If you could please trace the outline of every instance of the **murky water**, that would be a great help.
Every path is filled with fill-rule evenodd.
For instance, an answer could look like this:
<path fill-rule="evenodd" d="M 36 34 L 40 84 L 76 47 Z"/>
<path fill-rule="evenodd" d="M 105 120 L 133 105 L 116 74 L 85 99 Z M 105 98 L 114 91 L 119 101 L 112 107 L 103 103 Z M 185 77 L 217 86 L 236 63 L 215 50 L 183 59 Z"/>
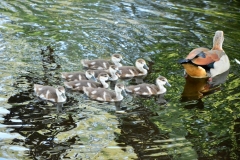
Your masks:
<path fill-rule="evenodd" d="M 0 128 L 1 146 L 0 159 L 177 159 L 188 160 L 199 159 L 203 160 L 212 159 L 239 159 L 240 147 L 240 89 L 239 84 L 240 66 L 233 60 L 237 57 L 240 61 L 239 49 L 240 35 L 240 2 L 228 0 L 200 1 L 176 1 L 172 0 L 158 1 L 112 1 L 108 0 L 102 1 L 62 1 L 15 0 L 11 1 L 4 0 L 0 2 L 0 63 L 0 105 L 1 123 Z M 97 57 L 106 58 L 116 52 L 120 52 L 131 65 L 138 58 L 150 57 L 153 61 L 148 61 L 150 72 L 144 81 L 154 83 L 156 77 L 160 74 L 167 77 L 172 87 L 169 87 L 165 97 L 168 102 L 165 106 L 157 104 L 153 98 L 144 99 L 127 97 L 122 104 L 128 108 L 126 114 L 116 114 L 113 104 L 100 103 L 87 100 L 79 93 L 67 93 L 68 101 L 64 106 L 65 114 L 57 114 L 56 108 L 49 104 L 45 104 L 34 99 L 33 90 L 33 83 L 45 84 L 55 86 L 64 84 L 59 72 L 82 70 L 80 60 L 84 58 L 92 59 Z M 211 48 L 213 36 L 216 30 L 223 30 L 225 34 L 225 39 L 223 47 L 230 59 L 231 67 L 228 75 L 223 75 L 216 81 L 224 84 L 214 86 L 205 93 L 200 93 L 199 89 L 207 85 L 205 80 L 184 79 L 183 74 L 183 68 L 176 61 L 186 56 L 192 49 L 201 46 Z"/>

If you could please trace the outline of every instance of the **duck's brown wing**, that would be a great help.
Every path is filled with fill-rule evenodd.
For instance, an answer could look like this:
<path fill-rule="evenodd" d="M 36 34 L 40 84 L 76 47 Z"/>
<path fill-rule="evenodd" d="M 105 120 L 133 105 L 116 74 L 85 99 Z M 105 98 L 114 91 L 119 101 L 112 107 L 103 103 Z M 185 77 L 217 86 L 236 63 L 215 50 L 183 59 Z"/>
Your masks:
<path fill-rule="evenodd" d="M 153 84 L 142 83 L 144 84 L 134 85 L 133 85 L 126 87 L 126 91 L 129 92 L 141 95 L 153 95 L 157 94 L 158 90 L 157 86 Z"/>
<path fill-rule="evenodd" d="M 91 69 L 108 69 L 110 65 L 110 64 L 109 60 L 97 59 L 95 60 L 89 60 L 88 63 L 88 68 Z"/>
<path fill-rule="evenodd" d="M 187 59 L 191 60 L 198 56 L 201 52 L 205 52 L 210 50 L 207 48 L 200 47 L 200 48 L 193 49 L 187 56 L 185 59 Z"/>
<path fill-rule="evenodd" d="M 133 66 L 121 66 L 123 67 L 119 67 L 120 72 L 121 70 L 121 75 L 120 76 L 121 78 L 128 77 L 133 77 L 139 74 L 140 71 L 135 67 Z"/>
<path fill-rule="evenodd" d="M 192 58 L 192 63 L 197 64 L 195 65 L 200 65 L 202 66 L 212 64 L 217 61 L 219 61 L 222 56 L 223 55 L 225 54 L 224 51 L 218 50 L 211 50 L 209 51 L 208 51 L 200 53 L 201 55 L 202 53 L 202 55 L 193 59 Z"/>

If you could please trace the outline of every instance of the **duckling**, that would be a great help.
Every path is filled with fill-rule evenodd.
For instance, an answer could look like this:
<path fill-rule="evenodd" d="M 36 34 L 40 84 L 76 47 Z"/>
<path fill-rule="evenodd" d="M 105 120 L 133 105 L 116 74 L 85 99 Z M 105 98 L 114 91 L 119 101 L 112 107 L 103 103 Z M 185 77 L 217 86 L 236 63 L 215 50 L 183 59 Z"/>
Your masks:
<path fill-rule="evenodd" d="M 63 103 L 66 102 L 67 99 L 65 93 L 65 88 L 61 86 L 55 88 L 51 86 L 45 86 L 37 84 L 34 84 L 34 91 L 36 95 L 36 96 L 45 101 L 48 101 L 56 105 L 57 107 L 58 112 L 62 112 Z"/>
<path fill-rule="evenodd" d="M 117 76 L 120 75 L 121 75 L 121 71 L 119 69 L 116 65 L 110 65 L 108 69 L 106 70 L 89 70 L 93 72 L 96 77 L 101 73 L 106 73 L 110 75 L 109 82 L 110 80 L 110 88 L 113 89 L 114 89 L 114 88 L 119 77 Z"/>
<path fill-rule="evenodd" d="M 163 99 L 164 95 L 165 94 L 167 90 L 164 86 L 164 85 L 171 86 L 168 82 L 168 81 L 165 77 L 161 76 L 159 76 L 156 80 L 156 85 L 152 84 L 144 83 L 136 85 L 127 86 L 126 89 L 126 91 L 131 93 L 134 94 L 142 96 L 146 96 L 159 95 L 158 99 L 158 103 L 166 103 L 166 101 L 167 100 Z"/>
<path fill-rule="evenodd" d="M 96 77 L 93 71 L 89 70 L 88 70 L 84 72 L 79 71 L 75 72 L 63 72 L 61 73 L 61 77 L 67 81 L 72 81 L 87 80 L 91 80 L 89 79 L 95 80 L 95 76 Z"/>
<path fill-rule="evenodd" d="M 118 80 L 119 76 L 118 78 L 118 75 L 121 75 L 121 71 L 119 69 L 116 65 L 110 65 L 108 69 L 107 70 L 103 69 L 99 70 L 87 70 L 90 71 L 94 74 L 95 77 L 99 77 L 97 76 L 101 73 L 106 73 L 110 75 L 111 79 L 109 80 L 114 81 Z"/>
<path fill-rule="evenodd" d="M 148 71 L 147 70 L 149 69 L 147 65 L 146 66 L 146 61 L 143 59 L 137 59 L 135 63 L 135 66 L 125 66 L 119 67 L 119 69 L 121 72 L 120 78 L 135 78 L 136 82 L 136 83 L 140 84 L 138 83 L 143 83 L 143 78 L 147 75 Z"/>
<path fill-rule="evenodd" d="M 119 67 L 123 65 L 120 63 L 123 59 L 121 54 L 113 54 L 111 57 L 111 61 L 102 59 L 87 60 L 85 59 L 81 60 L 81 64 L 86 68 L 91 69 L 108 69 L 110 65 L 115 65 Z"/>
<path fill-rule="evenodd" d="M 117 111 L 121 110 L 120 103 L 123 99 L 124 97 L 122 96 L 126 96 L 125 88 L 123 84 L 117 83 L 115 86 L 115 91 L 109 90 L 104 88 L 100 88 L 84 87 L 83 88 L 84 93 L 90 98 L 94 100 L 105 102 L 115 102 L 116 109 Z"/>
<path fill-rule="evenodd" d="M 83 91 L 83 87 L 85 86 L 86 87 L 98 88 L 99 87 L 108 88 L 109 86 L 109 84 L 105 81 L 109 80 L 109 75 L 106 73 L 100 73 L 98 76 L 98 80 L 101 82 L 96 82 L 92 80 L 84 80 L 76 81 L 64 82 L 65 87 L 72 90 L 79 91 Z"/>
<path fill-rule="evenodd" d="M 209 77 L 209 81 L 213 77 L 222 73 L 226 71 L 230 68 L 230 64 L 229 59 L 227 55 L 224 51 L 222 47 L 224 39 L 224 35 L 223 31 L 216 31 L 214 36 L 213 39 L 213 46 L 211 50 L 210 50 L 206 48 L 197 48 L 191 51 L 185 59 L 179 61 L 183 66 L 185 70 L 186 73 L 192 77 L 199 78 Z"/>

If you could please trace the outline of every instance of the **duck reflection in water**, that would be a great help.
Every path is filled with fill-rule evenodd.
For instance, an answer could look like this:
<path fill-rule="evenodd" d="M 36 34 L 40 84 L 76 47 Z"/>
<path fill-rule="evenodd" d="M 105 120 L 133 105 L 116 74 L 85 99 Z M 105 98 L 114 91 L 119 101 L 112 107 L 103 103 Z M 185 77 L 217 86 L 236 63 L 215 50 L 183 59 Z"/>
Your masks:
<path fill-rule="evenodd" d="M 181 102 L 188 102 L 190 103 L 186 103 L 186 108 L 198 107 L 199 108 L 204 108 L 204 105 L 201 99 L 203 98 L 203 97 L 216 92 L 220 90 L 220 85 L 224 83 L 227 79 L 228 73 L 229 75 L 229 69 L 221 74 L 218 75 L 212 78 L 212 81 L 208 82 L 208 77 L 204 78 L 194 78 L 190 76 L 187 76 L 186 78 L 186 82 L 181 97 Z M 196 103 L 192 103 L 190 102 L 194 102 L 194 100 L 198 101 Z"/>

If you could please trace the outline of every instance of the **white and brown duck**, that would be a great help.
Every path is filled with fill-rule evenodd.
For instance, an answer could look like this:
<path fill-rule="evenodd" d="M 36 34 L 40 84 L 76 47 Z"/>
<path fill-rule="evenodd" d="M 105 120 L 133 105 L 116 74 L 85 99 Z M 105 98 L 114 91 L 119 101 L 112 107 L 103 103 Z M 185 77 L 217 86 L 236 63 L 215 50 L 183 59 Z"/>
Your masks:
<path fill-rule="evenodd" d="M 95 77 L 94 73 L 95 74 L 93 71 L 89 70 L 88 70 L 84 72 L 80 71 L 72 72 L 63 72 L 61 73 L 61 77 L 67 81 L 72 81 L 87 80 L 91 80 L 89 79 L 95 80 L 96 75 Z"/>
<path fill-rule="evenodd" d="M 160 77 L 156 78 L 156 84 L 157 85 L 153 84 L 144 83 L 136 85 L 131 85 L 126 87 L 126 91 L 135 95 L 138 95 L 147 97 L 152 96 L 157 96 L 158 94 L 158 103 L 164 103 L 167 101 L 164 98 L 164 94 L 165 94 L 167 90 L 164 86 L 167 85 L 167 86 L 171 86 L 166 78 L 162 76 L 158 76 Z"/>
<path fill-rule="evenodd" d="M 115 66 L 120 67 L 122 66 L 121 62 L 123 59 L 122 55 L 120 54 L 114 54 L 111 56 L 111 60 L 99 59 L 89 60 L 85 59 L 81 60 L 81 64 L 84 65 L 82 66 L 88 69 L 95 69 L 93 70 L 100 69 L 108 69 L 110 65 L 117 65 Z"/>
<path fill-rule="evenodd" d="M 109 90 L 104 88 L 100 88 L 84 87 L 83 88 L 84 93 L 91 99 L 103 102 L 115 102 L 116 110 L 119 111 L 121 110 L 121 106 L 120 106 L 122 99 L 123 101 L 124 96 L 126 96 L 125 87 L 123 84 L 119 83 L 118 82 L 115 86 L 114 92 L 113 90 Z"/>
<path fill-rule="evenodd" d="M 148 67 L 145 60 L 143 59 L 137 59 L 135 63 L 135 66 L 125 66 L 119 67 L 119 69 L 121 72 L 120 78 L 124 79 L 127 78 L 135 78 L 137 84 L 138 83 L 143 83 L 143 78 L 147 75 L 149 67 L 148 69 Z"/>
<path fill-rule="evenodd" d="M 87 87 L 96 88 L 100 87 L 107 88 L 109 87 L 109 84 L 107 82 L 109 79 L 110 78 L 108 74 L 106 73 L 100 73 L 98 76 L 98 81 L 100 82 L 96 82 L 92 80 L 82 80 L 76 81 L 64 82 L 65 87 L 72 90 L 77 91 L 83 91 L 83 87 Z"/>
<path fill-rule="evenodd" d="M 50 102 L 56 105 L 57 106 L 57 110 L 60 112 L 62 111 L 63 103 L 66 102 L 67 99 L 65 93 L 65 88 L 61 86 L 55 88 L 51 86 L 47 86 L 36 84 L 34 84 L 34 91 L 37 97 L 41 99 L 42 100 Z"/>

